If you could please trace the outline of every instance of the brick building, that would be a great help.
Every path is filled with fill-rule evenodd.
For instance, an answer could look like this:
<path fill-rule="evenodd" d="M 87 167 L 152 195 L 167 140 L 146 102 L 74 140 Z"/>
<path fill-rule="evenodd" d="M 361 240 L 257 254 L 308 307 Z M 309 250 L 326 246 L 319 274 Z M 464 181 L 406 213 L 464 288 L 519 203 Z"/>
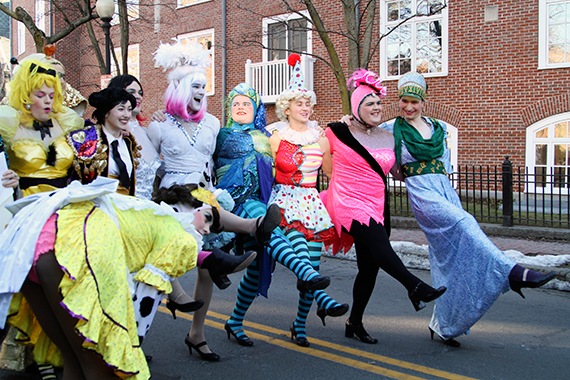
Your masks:
<path fill-rule="evenodd" d="M 381 74 L 389 95 L 383 108 L 386 121 L 398 115 L 396 89 L 400 75 L 411 69 L 424 72 L 429 86 L 426 114 L 448 123 L 452 134 L 451 145 L 455 163 L 462 165 L 499 165 L 507 154 L 516 166 L 527 166 L 531 172 L 541 173 L 552 172 L 568 176 L 570 168 L 570 80 L 570 0 L 497 1 L 489 0 L 450 0 L 447 8 L 432 16 L 412 18 L 380 43 L 369 68 Z M 327 57 L 325 48 L 316 32 L 298 30 L 305 23 L 298 14 L 288 12 L 282 0 L 176 0 L 167 3 L 143 0 L 131 8 L 129 67 L 140 79 L 146 92 L 142 111 L 148 114 L 162 107 L 161 95 L 166 87 L 166 75 L 153 65 L 152 54 L 161 42 L 168 42 L 174 37 L 193 39 L 211 50 L 213 62 L 209 87 L 209 111 L 222 120 L 223 96 L 238 83 L 247 80 L 262 92 L 269 107 L 268 122 L 276 120 L 271 103 L 275 97 L 272 93 L 279 90 L 288 76 L 285 66 L 286 53 L 280 50 L 292 46 L 318 56 Z M 100 82 L 98 69 L 85 27 L 80 27 L 58 45 L 57 56 L 67 68 L 68 81 L 85 95 L 97 90 Z M 305 77 L 318 96 L 314 117 L 322 124 L 338 120 L 342 114 L 338 86 L 328 65 L 321 60 L 304 57 Z M 378 0 L 374 28 L 376 37 L 410 15 L 440 6 L 443 0 Z M 325 25 L 331 32 L 345 29 L 341 2 L 314 0 Z M 13 52 L 17 57 L 18 47 L 25 46 L 24 56 L 34 51 L 29 34 L 24 37 L 15 22 L 13 28 Z M 345 66 L 347 61 L 348 49 L 346 41 L 340 34 L 329 33 Z M 40 3 L 49 6 L 44 0 L 15 0 L 31 11 Z M 119 44 L 118 26 L 112 28 L 112 40 Z M 56 15 L 50 18 L 55 28 L 63 22 Z M 568 191 L 568 181 L 563 179 L 558 185 Z M 94 28 L 102 41 L 102 31 L 94 21 Z M 264 50 L 259 43 L 272 48 Z M 246 46 L 244 40 L 255 41 Z"/>

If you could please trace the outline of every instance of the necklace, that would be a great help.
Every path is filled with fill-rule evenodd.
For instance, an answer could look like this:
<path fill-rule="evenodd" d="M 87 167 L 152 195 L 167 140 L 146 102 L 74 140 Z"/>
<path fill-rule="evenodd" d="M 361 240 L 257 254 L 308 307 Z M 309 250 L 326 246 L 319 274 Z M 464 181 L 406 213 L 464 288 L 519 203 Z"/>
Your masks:
<path fill-rule="evenodd" d="M 355 119 L 352 120 L 354 121 L 350 124 L 357 126 L 360 130 L 364 131 L 369 135 L 370 135 L 372 131 L 376 129 L 377 126 L 373 126 L 363 125 Z"/>

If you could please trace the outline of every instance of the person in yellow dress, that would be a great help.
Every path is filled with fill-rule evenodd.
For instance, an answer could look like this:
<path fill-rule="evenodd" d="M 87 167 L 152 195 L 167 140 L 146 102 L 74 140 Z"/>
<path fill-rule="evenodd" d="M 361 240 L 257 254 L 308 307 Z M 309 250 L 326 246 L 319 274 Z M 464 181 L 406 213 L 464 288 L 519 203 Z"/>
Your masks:
<path fill-rule="evenodd" d="M 124 378 L 138 380 L 151 377 L 139 340 L 130 279 L 168 295 L 172 290 L 169 279 L 178 277 L 197 266 L 212 271 L 234 271 L 234 267 L 220 268 L 224 260 L 212 254 L 201 258 L 202 236 L 219 227 L 219 206 L 213 194 L 206 190 L 186 185 L 160 189 L 153 202 L 115 193 L 119 181 L 101 177 L 88 185 L 82 185 L 77 181 L 51 194 L 37 194 L 19 201 L 22 207 L 0 238 L 0 254 L 6 266 L 0 270 L 0 329 L 6 320 L 19 330 L 18 341 L 34 345 L 36 360 L 64 367 L 63 380 Z M 7 270 L 14 275 L 5 276 Z M 11 300 L 9 310 L 5 306 Z"/>
<path fill-rule="evenodd" d="M 68 171 L 73 162 L 74 154 L 65 137 L 68 132 L 83 128 L 84 121 L 77 113 L 62 105 L 62 94 L 61 83 L 54 68 L 31 58 L 22 62 L 11 83 L 11 90 L 9 94 L 9 106 L 0 106 L 0 134 L 4 140 L 11 167 L 20 177 L 20 186 L 24 196 L 35 193 L 52 190 L 66 186 L 68 182 Z"/>

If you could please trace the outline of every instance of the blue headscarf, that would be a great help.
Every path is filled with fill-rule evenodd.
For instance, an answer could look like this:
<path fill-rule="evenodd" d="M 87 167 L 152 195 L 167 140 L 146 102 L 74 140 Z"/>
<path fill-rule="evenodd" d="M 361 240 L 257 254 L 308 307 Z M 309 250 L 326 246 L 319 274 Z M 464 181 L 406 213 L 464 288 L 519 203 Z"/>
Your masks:
<path fill-rule="evenodd" d="M 268 137 L 269 134 L 266 130 L 266 112 L 265 107 L 259 95 L 251 86 L 246 83 L 240 83 L 229 93 L 227 101 L 227 107 L 228 121 L 225 127 L 233 127 L 234 129 L 247 130 L 254 128 L 265 133 Z M 234 98 L 239 95 L 243 95 L 251 99 L 254 107 L 254 112 L 255 116 L 253 122 L 249 124 L 239 124 L 234 122 L 231 115 L 231 109 Z"/>

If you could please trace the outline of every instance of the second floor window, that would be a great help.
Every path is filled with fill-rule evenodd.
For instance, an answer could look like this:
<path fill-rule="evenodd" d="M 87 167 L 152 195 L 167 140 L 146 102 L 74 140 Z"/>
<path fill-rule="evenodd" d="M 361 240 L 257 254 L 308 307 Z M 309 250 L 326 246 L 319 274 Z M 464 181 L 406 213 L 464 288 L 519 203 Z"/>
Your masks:
<path fill-rule="evenodd" d="M 306 52 L 310 52 L 311 48 L 310 43 L 311 34 L 308 28 L 307 20 L 296 15 L 282 15 L 267 18 L 263 20 L 264 38 L 264 44 L 267 48 L 266 55 L 264 60 L 269 61 L 287 59 L 288 55 L 293 52 L 301 53 Z"/>
<path fill-rule="evenodd" d="M 448 45 L 447 8 L 439 9 L 444 5 L 443 0 L 383 0 L 381 12 L 381 21 L 382 33 L 392 32 L 383 40 L 381 57 L 385 57 L 381 62 L 381 71 L 384 78 L 398 77 L 410 71 L 416 71 L 428 76 L 434 76 L 447 75 L 447 49 Z M 416 14 L 425 16 L 415 17 L 398 26 L 403 21 Z"/>
<path fill-rule="evenodd" d="M 547 68 L 570 67 L 570 1 L 552 0 L 539 0 L 539 68 Z"/>

